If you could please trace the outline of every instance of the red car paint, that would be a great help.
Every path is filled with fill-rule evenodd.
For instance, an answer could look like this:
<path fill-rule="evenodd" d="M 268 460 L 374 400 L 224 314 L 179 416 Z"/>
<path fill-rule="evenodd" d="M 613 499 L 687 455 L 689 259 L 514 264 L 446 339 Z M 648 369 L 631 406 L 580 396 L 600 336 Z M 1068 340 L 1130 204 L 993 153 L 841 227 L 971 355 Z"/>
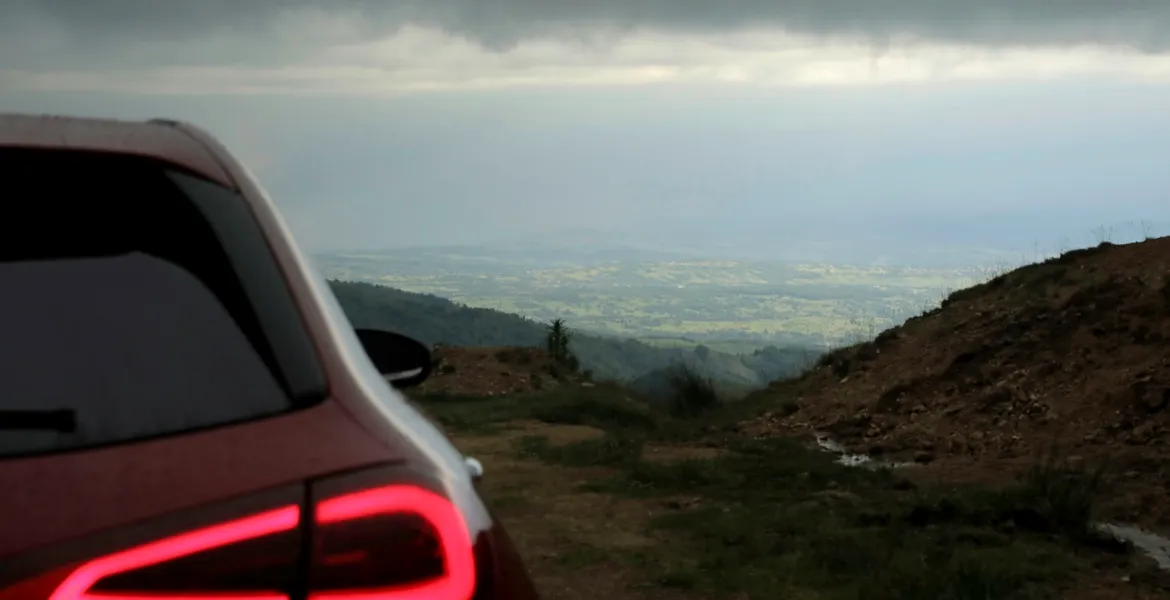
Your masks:
<path fill-rule="evenodd" d="M 270 200 L 244 167 L 209 135 L 189 125 L 170 122 L 128 122 L 0 114 L 0 150 L 41 150 L 70 156 L 127 156 L 186 173 L 240 197 L 263 237 L 264 260 L 273 261 L 297 311 L 294 320 L 312 347 L 307 359 L 324 374 L 319 399 L 278 413 L 206 427 L 90 445 L 0 456 L 0 600 L 154 598 L 397 600 L 537 599 L 537 595 L 506 533 L 483 505 L 451 445 L 380 378 L 328 290 L 296 246 Z M 288 376 L 312 382 L 312 374 Z"/>

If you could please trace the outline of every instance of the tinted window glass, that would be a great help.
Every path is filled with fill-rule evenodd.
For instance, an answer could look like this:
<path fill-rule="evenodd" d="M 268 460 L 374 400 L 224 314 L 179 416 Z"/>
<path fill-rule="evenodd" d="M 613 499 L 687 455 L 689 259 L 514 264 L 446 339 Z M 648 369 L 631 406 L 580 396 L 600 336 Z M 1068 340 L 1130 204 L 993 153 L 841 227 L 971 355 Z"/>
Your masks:
<path fill-rule="evenodd" d="M 68 170 L 67 177 L 28 182 L 36 187 L 17 187 L 31 197 L 19 213 L 9 204 L 0 231 L 7 241 L 0 256 L 0 456 L 77 448 L 176 433 L 279 413 L 294 407 L 298 392 L 282 374 L 289 369 L 265 332 L 278 325 L 262 318 L 232 264 L 267 265 L 275 273 L 270 256 L 229 256 L 220 232 L 176 182 L 181 177 L 139 160 L 35 157 L 0 152 L 8 165 L 30 162 L 24 173 L 35 166 Z M 244 235 L 238 221 L 230 235 Z M 266 298 L 281 292 L 266 285 Z"/>

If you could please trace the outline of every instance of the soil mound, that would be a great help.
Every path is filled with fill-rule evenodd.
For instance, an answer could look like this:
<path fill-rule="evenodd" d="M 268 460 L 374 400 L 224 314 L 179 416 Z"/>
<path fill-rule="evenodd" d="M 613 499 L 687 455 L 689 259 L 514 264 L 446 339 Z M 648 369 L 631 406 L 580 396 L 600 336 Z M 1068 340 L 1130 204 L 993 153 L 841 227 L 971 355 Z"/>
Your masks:
<path fill-rule="evenodd" d="M 560 385 L 574 377 L 556 364 L 543 349 L 528 347 L 451 347 L 439 346 L 433 352 L 434 367 L 431 376 L 417 388 L 421 392 L 468 396 L 492 396 L 536 391 Z"/>
<path fill-rule="evenodd" d="M 801 380 L 775 383 L 762 393 L 785 399 L 784 408 L 742 425 L 746 434 L 768 435 L 813 429 L 826 432 L 851 450 L 915 460 L 949 476 L 1001 477 L 1031 463 L 1039 453 L 1056 448 L 1068 460 L 1107 465 L 1109 479 L 1124 489 L 1112 506 L 1117 518 L 1170 525 L 1170 435 L 1170 237 L 1126 245 L 1105 244 L 1021 268 L 951 295 L 941 307 L 880 334 L 874 341 L 829 353 Z"/>

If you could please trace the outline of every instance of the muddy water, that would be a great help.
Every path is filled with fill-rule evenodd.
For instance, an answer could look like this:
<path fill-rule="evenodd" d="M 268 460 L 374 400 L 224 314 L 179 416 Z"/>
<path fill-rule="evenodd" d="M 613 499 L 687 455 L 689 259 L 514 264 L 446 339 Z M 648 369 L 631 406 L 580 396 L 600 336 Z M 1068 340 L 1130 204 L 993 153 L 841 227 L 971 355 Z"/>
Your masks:
<path fill-rule="evenodd" d="M 824 434 L 816 433 L 816 443 L 821 449 L 838 455 L 838 463 L 847 466 L 871 469 L 886 469 L 914 467 L 915 463 L 877 460 L 867 455 L 848 453 L 845 448 Z"/>
<path fill-rule="evenodd" d="M 1128 542 L 1154 560 L 1161 569 L 1170 571 L 1170 539 L 1132 525 L 1105 523 L 1098 523 L 1093 526 L 1098 530 L 1109 534 L 1120 540 Z M 818 432 L 815 443 L 822 449 L 837 455 L 839 464 L 870 469 L 889 469 L 914 467 L 914 463 L 899 462 L 876 460 L 867 455 L 848 453 L 845 448 L 824 434 Z"/>
<path fill-rule="evenodd" d="M 1119 540 L 1128 541 L 1148 556 L 1155 560 L 1161 569 L 1170 571 L 1170 539 L 1153 533 L 1136 526 L 1104 523 L 1099 523 L 1094 526 L 1099 530 L 1112 535 Z"/>

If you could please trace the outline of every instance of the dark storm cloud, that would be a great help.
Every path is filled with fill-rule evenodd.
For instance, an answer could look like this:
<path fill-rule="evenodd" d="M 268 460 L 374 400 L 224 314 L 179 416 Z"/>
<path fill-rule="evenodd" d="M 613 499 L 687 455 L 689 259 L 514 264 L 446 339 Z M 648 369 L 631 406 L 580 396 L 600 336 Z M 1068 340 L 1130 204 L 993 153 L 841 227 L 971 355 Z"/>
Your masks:
<path fill-rule="evenodd" d="M 330 31 L 295 39 L 275 37 L 274 25 L 291 14 L 327 16 L 331 13 L 360 15 L 361 30 L 346 36 L 369 37 L 387 33 L 404 24 L 433 25 L 476 41 L 492 49 L 503 49 L 528 37 L 543 35 L 578 36 L 646 29 L 691 32 L 711 32 L 749 26 L 778 26 L 797 33 L 860 38 L 879 46 L 896 37 L 993 45 L 1053 46 L 1092 43 L 1128 46 L 1149 52 L 1170 49 L 1170 0 L 519 0 L 40 0 L 0 0 L 0 33 L 7 63 L 83 65 L 87 59 L 100 59 L 107 51 L 132 62 L 251 63 L 294 60 L 302 53 L 339 40 Z M 51 46 L 36 36 L 46 29 L 66 40 Z M 53 55 L 66 47 L 71 54 Z M 201 40 L 216 40 L 201 48 Z M 20 49 L 9 45 L 19 38 Z"/>

